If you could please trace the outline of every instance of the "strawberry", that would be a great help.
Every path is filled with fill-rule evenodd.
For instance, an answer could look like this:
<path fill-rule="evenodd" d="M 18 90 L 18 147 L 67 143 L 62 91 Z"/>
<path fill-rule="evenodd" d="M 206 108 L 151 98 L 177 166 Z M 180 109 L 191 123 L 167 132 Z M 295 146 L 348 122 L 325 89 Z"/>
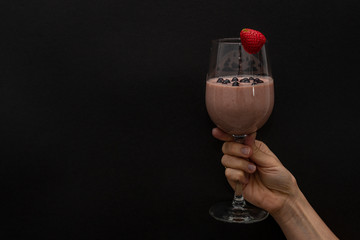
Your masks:
<path fill-rule="evenodd" d="M 254 54 L 258 52 L 259 52 L 266 40 L 265 36 L 260 32 L 252 29 L 246 28 L 244 28 L 240 33 L 241 42 L 246 52 L 251 53 L 249 54 Z"/>

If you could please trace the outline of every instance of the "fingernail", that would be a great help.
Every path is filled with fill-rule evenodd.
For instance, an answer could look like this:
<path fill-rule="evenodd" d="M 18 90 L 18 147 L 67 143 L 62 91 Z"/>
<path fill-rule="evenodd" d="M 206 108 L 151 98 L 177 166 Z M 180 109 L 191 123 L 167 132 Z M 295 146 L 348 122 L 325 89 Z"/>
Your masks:
<path fill-rule="evenodd" d="M 252 164 L 249 164 L 248 167 L 249 171 L 253 172 L 254 171 L 256 170 L 256 166 Z"/>
<path fill-rule="evenodd" d="M 243 154 L 248 155 L 250 152 L 250 148 L 246 147 L 243 147 L 241 150 L 241 151 Z"/>

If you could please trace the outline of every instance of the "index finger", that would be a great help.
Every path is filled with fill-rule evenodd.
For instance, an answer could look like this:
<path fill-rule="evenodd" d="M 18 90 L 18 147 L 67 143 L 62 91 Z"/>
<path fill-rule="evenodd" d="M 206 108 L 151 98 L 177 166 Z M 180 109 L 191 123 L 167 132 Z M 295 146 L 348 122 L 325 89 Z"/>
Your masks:
<path fill-rule="evenodd" d="M 217 139 L 223 141 L 234 141 L 234 138 L 230 135 L 221 130 L 222 129 L 217 128 L 213 128 L 212 131 L 212 135 Z"/>
<path fill-rule="evenodd" d="M 231 135 L 226 133 L 220 129 L 218 128 L 213 128 L 212 131 L 212 135 L 217 139 L 223 141 L 234 141 L 234 137 Z M 247 145 L 252 146 L 255 142 L 256 136 L 256 132 L 255 132 L 248 135 L 247 136 L 244 141 L 244 144 Z"/>

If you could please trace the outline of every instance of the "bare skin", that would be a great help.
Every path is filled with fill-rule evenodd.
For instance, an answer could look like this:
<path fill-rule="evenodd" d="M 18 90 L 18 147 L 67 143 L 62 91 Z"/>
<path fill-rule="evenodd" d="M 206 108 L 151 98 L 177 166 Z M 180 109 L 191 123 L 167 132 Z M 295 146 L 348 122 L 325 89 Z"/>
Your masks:
<path fill-rule="evenodd" d="M 233 137 L 229 135 L 215 127 L 212 132 L 214 137 L 225 142 L 222 148 L 224 154 L 221 161 L 225 168 L 225 175 L 230 185 L 234 188 L 237 182 L 243 183 L 243 195 L 246 200 L 255 205 L 269 212 L 277 222 L 283 231 L 287 239 L 292 240 L 307 239 L 305 240 L 318 239 L 331 240 L 338 239 L 326 225 L 311 206 L 300 190 L 293 175 L 285 168 L 277 157 L 263 142 L 256 140 L 256 133 L 248 136 L 245 140 L 244 144 L 234 142 Z"/>

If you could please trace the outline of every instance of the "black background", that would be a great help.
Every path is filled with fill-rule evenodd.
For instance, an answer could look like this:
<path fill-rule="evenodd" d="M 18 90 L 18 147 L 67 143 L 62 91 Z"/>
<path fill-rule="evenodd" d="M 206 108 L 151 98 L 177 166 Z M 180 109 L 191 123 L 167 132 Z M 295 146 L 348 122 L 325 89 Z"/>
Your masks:
<path fill-rule="evenodd" d="M 299 186 L 315 209 L 333 231 L 342 239 L 357 239 L 359 210 L 359 113 L 359 47 L 358 40 L 359 18 L 357 1 L 232 1 L 112 1 L 108 0 L 72 1 L 17 1 L 0 2 L 0 55 L 1 177 L 2 221 L 0 235 L 5 239 L 189 239 L 284 239 L 282 232 L 271 216 L 264 222 L 248 225 L 227 224 L 215 221 L 207 213 L 212 203 L 232 198 L 232 191 L 224 178 L 224 170 L 220 163 L 222 143 L 211 137 L 212 124 L 205 109 L 204 90 L 211 39 L 224 37 L 237 37 L 243 27 L 258 29 L 267 36 L 276 94 L 275 108 L 269 121 L 258 133 L 258 139 L 265 141 L 297 179 Z"/>

